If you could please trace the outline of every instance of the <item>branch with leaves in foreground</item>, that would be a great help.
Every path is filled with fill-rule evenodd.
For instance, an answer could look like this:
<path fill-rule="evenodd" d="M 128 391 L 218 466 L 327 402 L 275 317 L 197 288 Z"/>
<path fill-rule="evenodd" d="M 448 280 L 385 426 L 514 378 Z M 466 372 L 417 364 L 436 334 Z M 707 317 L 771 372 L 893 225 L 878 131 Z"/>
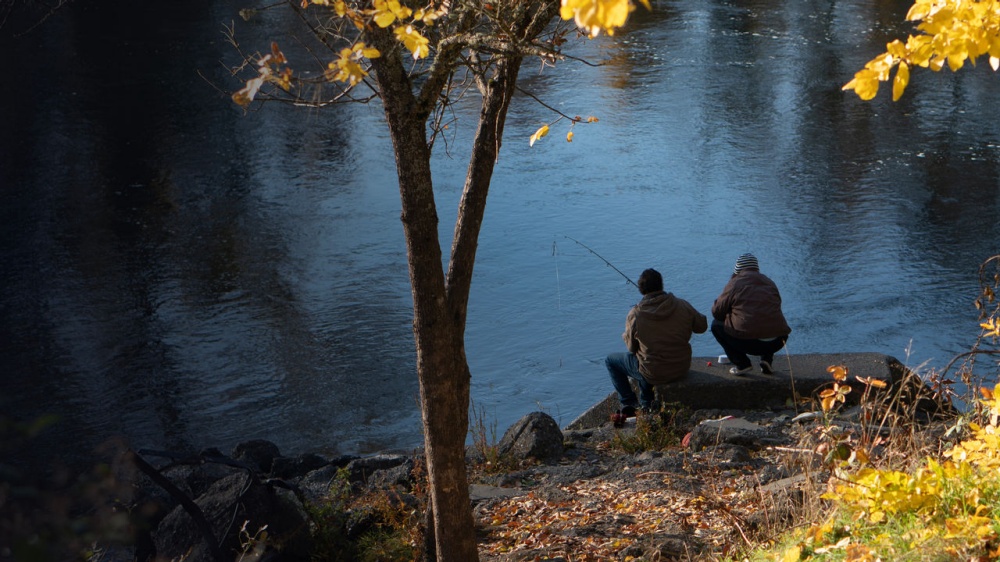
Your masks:
<path fill-rule="evenodd" d="M 887 45 L 886 52 L 869 61 L 842 89 L 854 91 L 863 100 L 871 100 L 876 96 L 881 82 L 887 82 L 892 75 L 893 101 L 900 99 L 909 82 L 911 68 L 921 67 L 940 72 L 946 63 L 953 72 L 961 69 L 967 60 L 974 66 L 979 57 L 987 55 L 994 72 L 1000 68 L 1000 3 L 992 0 L 916 0 L 906 15 L 906 20 L 922 22 L 916 27 L 922 34 L 909 36 L 905 43 L 897 39 Z"/>
<path fill-rule="evenodd" d="M 552 61 L 562 57 L 557 48 L 566 40 L 556 31 L 548 42 L 537 44 L 520 44 L 507 29 L 508 18 L 517 16 L 524 9 L 517 2 L 466 0 L 433 0 L 422 8 L 410 8 L 414 3 L 397 0 L 300 0 L 288 0 L 303 14 L 307 8 L 320 11 L 311 24 L 317 36 L 322 37 L 332 56 L 319 76 L 295 72 L 277 43 L 272 43 L 270 53 L 244 58 L 256 66 L 256 71 L 231 98 L 245 109 L 257 100 L 283 100 L 299 104 L 320 106 L 339 100 L 352 101 L 351 90 L 363 85 L 378 93 L 368 79 L 372 60 L 382 57 L 383 53 L 366 41 L 374 30 L 390 30 L 401 47 L 408 51 L 414 62 L 414 72 L 429 71 L 435 67 L 438 55 L 456 46 L 467 50 L 471 61 L 482 60 L 477 53 L 485 53 L 487 57 L 506 52 L 531 53 Z M 636 7 L 632 0 L 560 0 L 560 18 L 565 21 L 573 20 L 581 32 L 592 38 L 603 32 L 611 36 L 626 23 L 629 15 Z M 303 86 L 318 86 L 322 84 L 333 85 L 338 93 L 332 100 L 320 100 L 293 92 Z M 482 41 L 482 33 L 473 32 L 477 21 L 495 24 L 484 28 L 497 30 Z M 532 136 L 531 144 L 548 133 L 548 123 Z M 575 124 L 584 118 L 561 116 Z M 649 0 L 637 0 L 649 10 Z M 597 118 L 589 117 L 585 122 L 595 122 Z M 432 100 L 438 98 L 438 92 L 433 92 Z M 572 141 L 572 131 L 566 139 Z"/>

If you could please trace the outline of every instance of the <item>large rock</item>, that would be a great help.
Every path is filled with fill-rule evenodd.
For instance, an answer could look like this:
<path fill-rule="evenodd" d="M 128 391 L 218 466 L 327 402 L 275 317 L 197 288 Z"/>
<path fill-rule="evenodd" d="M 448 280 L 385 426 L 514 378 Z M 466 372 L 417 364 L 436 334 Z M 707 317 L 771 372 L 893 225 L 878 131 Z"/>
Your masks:
<path fill-rule="evenodd" d="M 234 460 L 247 464 L 255 468 L 264 473 L 270 473 L 275 459 L 281 457 L 280 451 L 277 445 L 272 442 L 261 439 L 255 439 L 237 444 L 232 451 L 231 456 Z"/>
<path fill-rule="evenodd" d="M 249 474 L 241 472 L 226 477 L 212 485 L 203 495 L 195 499 L 221 549 L 224 561 L 237 559 L 241 546 L 240 530 L 245 526 L 251 536 L 266 525 L 270 543 L 281 548 L 287 560 L 305 559 L 311 546 L 306 513 L 295 496 L 284 491 L 276 492 Z M 158 559 L 170 560 L 183 559 L 187 562 L 214 562 L 216 557 L 204 534 L 183 506 L 178 506 L 168 514 L 152 534 Z"/>
<path fill-rule="evenodd" d="M 703 421 L 692 430 L 689 440 L 689 447 L 694 451 L 699 451 L 707 447 L 726 444 L 731 445 L 738 445 L 752 450 L 756 450 L 767 444 L 772 444 L 780 439 L 780 436 L 767 428 L 742 418 L 727 417 L 722 419 Z"/>
<path fill-rule="evenodd" d="M 408 475 L 413 467 L 413 462 L 411 458 L 405 455 L 393 454 L 379 454 L 373 456 L 356 459 L 350 462 L 347 466 L 350 481 L 366 485 L 372 480 L 375 474 L 402 466 L 404 467 L 403 472 Z"/>
<path fill-rule="evenodd" d="M 563 435 L 556 421 L 550 416 L 543 412 L 532 412 L 523 417 L 506 431 L 498 446 L 498 451 L 501 456 L 522 460 L 530 458 L 534 458 L 543 462 L 553 462 L 559 459 L 564 452 Z"/>

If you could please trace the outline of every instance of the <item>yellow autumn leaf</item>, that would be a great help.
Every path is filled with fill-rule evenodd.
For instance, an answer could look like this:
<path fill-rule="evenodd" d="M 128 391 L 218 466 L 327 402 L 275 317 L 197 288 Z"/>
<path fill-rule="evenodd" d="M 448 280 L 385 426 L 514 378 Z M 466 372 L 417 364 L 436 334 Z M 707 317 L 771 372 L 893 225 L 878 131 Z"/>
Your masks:
<path fill-rule="evenodd" d="M 352 52 L 357 56 L 372 59 L 380 57 L 381 55 L 377 48 L 368 46 L 363 42 L 358 42 L 352 48 Z"/>
<path fill-rule="evenodd" d="M 785 550 L 782 556 L 782 562 L 798 562 L 801 558 L 802 550 L 800 546 L 794 546 Z"/>
<path fill-rule="evenodd" d="M 529 146 L 533 146 L 536 141 L 544 137 L 548 134 L 549 130 L 549 125 L 544 125 L 531 135 L 529 142 Z"/>
<path fill-rule="evenodd" d="M 893 101 L 897 101 L 902 95 L 909 81 L 909 66 L 904 62 L 900 62 L 893 82 Z"/>
<path fill-rule="evenodd" d="M 412 14 L 412 9 L 401 5 L 398 0 L 374 0 L 373 4 L 374 6 L 373 14 L 375 23 L 381 28 L 385 28 L 393 24 L 397 19 L 401 21 Z"/>
<path fill-rule="evenodd" d="M 413 22 L 421 22 L 425 25 L 433 25 L 436 20 L 440 18 L 444 11 L 436 11 L 431 9 L 431 7 L 419 9 L 413 13 Z"/>
<path fill-rule="evenodd" d="M 385 28 L 395 22 L 396 18 L 394 14 L 388 11 L 384 11 L 380 12 L 376 12 L 374 18 L 375 23 L 381 28 Z"/>
<path fill-rule="evenodd" d="M 846 366 L 840 365 L 833 365 L 835 366 L 830 366 L 826 369 L 836 381 L 843 381 L 847 379 L 848 370 Z"/>
<path fill-rule="evenodd" d="M 828 411 L 833 407 L 836 402 L 835 397 L 831 395 L 832 396 L 826 396 L 822 398 L 821 402 L 821 406 L 824 412 Z"/>
<path fill-rule="evenodd" d="M 429 53 L 429 40 L 425 37 L 412 25 L 398 26 L 394 31 L 397 39 L 411 52 L 414 59 L 419 59 L 427 57 Z"/>
<path fill-rule="evenodd" d="M 339 58 L 328 64 L 328 69 L 326 73 L 326 79 L 334 81 L 348 82 L 352 87 L 365 78 L 368 74 L 360 65 L 355 49 L 361 52 L 368 50 L 362 42 L 353 47 L 341 49 Z M 376 57 L 378 55 L 377 50 L 375 50 Z"/>
<path fill-rule="evenodd" d="M 844 90 L 854 90 L 861 99 L 867 101 L 873 99 L 877 93 L 879 86 L 878 74 L 867 68 L 861 70 L 856 73 L 854 79 L 841 88 Z"/>
<path fill-rule="evenodd" d="M 623 26 L 634 7 L 629 0 L 561 0 L 560 17 L 564 20 L 573 19 L 578 27 L 586 31 L 591 38 L 595 37 L 603 31 L 612 36 L 617 28 Z"/>
<path fill-rule="evenodd" d="M 886 388 L 887 384 L 885 381 L 871 377 L 862 377 L 858 376 L 856 379 L 867 386 L 871 386 L 877 388 Z"/>
<path fill-rule="evenodd" d="M 574 134 L 572 131 L 568 131 L 566 137 L 567 142 L 572 142 Z"/>

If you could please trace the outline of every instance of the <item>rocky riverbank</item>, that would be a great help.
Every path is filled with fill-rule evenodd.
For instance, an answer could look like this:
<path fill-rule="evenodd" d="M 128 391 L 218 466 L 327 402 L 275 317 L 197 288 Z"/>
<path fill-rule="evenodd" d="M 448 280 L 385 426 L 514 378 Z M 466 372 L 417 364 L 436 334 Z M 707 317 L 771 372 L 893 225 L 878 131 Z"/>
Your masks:
<path fill-rule="evenodd" d="M 768 408 L 688 408 L 700 399 L 684 392 L 685 385 L 670 386 L 678 402 L 667 403 L 661 412 L 639 416 L 620 428 L 613 427 L 605 410 L 615 405 L 610 396 L 562 430 L 545 412 L 531 412 L 507 430 L 499 444 L 480 442 L 469 448 L 470 489 L 482 560 L 714 560 L 731 556 L 780 532 L 799 517 L 816 509 L 833 463 L 849 460 L 852 445 L 877 435 L 891 441 L 892 426 L 871 427 L 871 410 L 857 404 L 858 392 L 825 415 L 817 411 L 819 383 L 806 396 L 790 390 L 788 399 L 770 399 Z M 212 449 L 188 457 L 153 450 L 122 455 L 115 478 L 116 505 L 108 507 L 106 520 L 116 524 L 128 544 L 101 541 L 94 560 L 245 560 L 361 559 L 352 549 L 371 536 L 401 541 L 402 551 L 419 545 L 425 486 L 421 451 L 329 459 L 313 454 L 285 457 L 272 442 L 257 440 L 242 443 L 227 454 Z M 803 369 L 768 377 L 734 377 L 704 369 L 685 383 L 693 392 L 713 394 L 720 405 L 747 393 L 733 391 L 733 385 L 793 388 L 821 375 Z M 894 359 L 867 355 L 853 356 L 855 377 L 899 383 Z M 911 444 L 939 444 L 943 432 L 937 423 L 904 427 Z M 812 358 L 788 364 L 819 369 L 826 359 Z M 892 454 L 891 447 L 869 447 L 873 456 Z M 823 365 L 823 378 L 829 386 L 833 381 Z"/>
<path fill-rule="evenodd" d="M 837 444 L 862 431 L 861 408 L 855 406 L 827 419 L 815 413 L 790 410 L 729 410 L 667 411 L 662 415 L 641 417 L 618 429 L 609 424 L 583 430 L 551 431 L 556 422 L 542 412 L 531 413 L 509 429 L 498 447 L 504 450 L 502 466 L 489 466 L 481 455 L 470 449 L 471 496 L 483 561 L 542 560 L 716 560 L 731 556 L 780 532 L 798 517 L 815 508 L 829 476 L 826 468 Z M 420 455 L 392 454 L 326 460 L 312 454 L 288 459 L 266 440 L 241 444 L 227 457 L 210 450 L 193 459 L 175 459 L 159 472 L 176 488 L 165 487 L 145 477 L 133 504 L 152 524 L 125 559 L 191 560 L 230 560 L 259 548 L 260 560 L 305 560 L 328 547 L 315 533 L 316 525 L 338 525 L 335 534 L 345 541 L 355 541 L 367 533 L 388 525 L 385 504 L 406 515 L 413 529 L 419 529 L 424 487 Z M 931 424 L 917 435 L 928 442 L 940 439 L 942 431 Z M 200 523 L 179 497 L 193 498 L 204 518 Z M 653 439 L 672 439 L 673 443 L 654 450 L 640 450 Z M 209 536 L 222 545 L 218 552 L 208 548 Z M 267 524 L 266 541 L 254 532 Z M 101 560 L 114 559 L 108 549 Z"/>

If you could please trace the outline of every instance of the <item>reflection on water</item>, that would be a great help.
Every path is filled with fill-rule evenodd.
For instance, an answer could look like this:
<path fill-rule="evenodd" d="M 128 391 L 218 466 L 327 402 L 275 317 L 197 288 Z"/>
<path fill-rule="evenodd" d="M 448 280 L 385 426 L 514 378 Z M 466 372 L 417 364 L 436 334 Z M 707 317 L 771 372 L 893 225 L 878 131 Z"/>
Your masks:
<path fill-rule="evenodd" d="M 2 411 L 21 419 L 57 411 L 63 424 L 38 444 L 38 458 L 57 447 L 72 458 L 113 435 L 126 435 L 136 446 L 181 449 L 231 445 L 244 438 L 272 438 L 287 452 L 361 453 L 420 444 L 408 282 L 392 159 L 376 105 L 313 111 L 271 106 L 245 116 L 209 83 L 232 87 L 220 62 L 235 62 L 220 27 L 235 17 L 224 2 L 189 2 L 191 9 L 157 12 L 161 25 L 153 29 L 107 18 L 136 8 L 72 6 L 35 33 L 12 42 L 23 56 L 12 62 L 31 88 L 3 89 L 0 99 L 12 132 L 1 139 L 0 268 L 0 374 Z M 483 230 L 466 334 L 475 402 L 502 429 L 525 413 L 542 408 L 564 424 L 611 391 L 601 359 L 620 348 L 625 312 L 639 297 L 619 275 L 567 237 L 581 239 L 633 279 L 646 266 L 661 269 L 668 287 L 706 313 L 740 253 L 752 250 L 782 291 L 793 332 L 789 352 L 877 351 L 917 364 L 943 365 L 978 334 L 973 300 L 980 261 L 998 252 L 998 87 L 988 68 L 919 76 L 903 100 L 863 102 L 839 88 L 900 29 L 906 2 L 675 1 L 638 12 L 628 34 L 579 45 L 575 54 L 607 62 L 597 68 L 568 63 L 554 70 L 526 67 L 522 87 L 570 114 L 598 115 L 600 123 L 578 127 L 571 145 L 554 134 L 530 149 L 526 137 L 553 116 L 526 96 L 514 104 Z M 465 104 L 447 152 L 436 154 L 442 236 L 450 237 L 476 108 Z M 246 45 L 287 39 L 288 22 L 268 13 L 261 21 L 236 25 Z M 697 336 L 692 343 L 698 355 L 718 354 L 712 336 Z"/>

